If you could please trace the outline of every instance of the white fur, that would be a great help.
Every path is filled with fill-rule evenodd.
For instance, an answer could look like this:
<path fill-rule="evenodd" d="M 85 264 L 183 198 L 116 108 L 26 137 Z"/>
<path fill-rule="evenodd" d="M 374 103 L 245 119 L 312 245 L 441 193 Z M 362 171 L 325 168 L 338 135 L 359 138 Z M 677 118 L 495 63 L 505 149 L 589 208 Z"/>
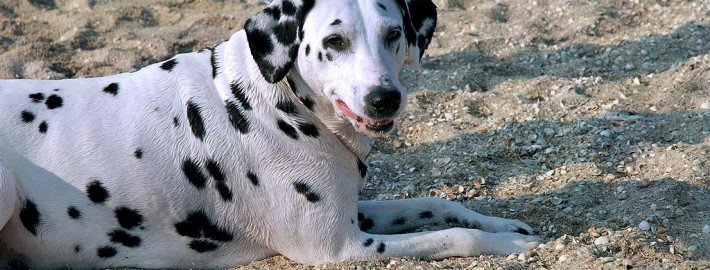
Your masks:
<path fill-rule="evenodd" d="M 131 73 L 107 77 L 53 81 L 25 80 L 0 80 L 0 261 L 18 257 L 37 269 L 66 267 L 77 269 L 120 267 L 160 268 L 228 268 L 280 253 L 299 263 L 311 264 L 394 256 L 412 256 L 430 259 L 486 253 L 501 254 L 521 252 L 536 245 L 536 238 L 513 233 L 518 229 L 533 230 L 521 222 L 480 215 L 456 203 L 430 198 L 380 202 L 357 202 L 357 193 L 363 182 L 356 161 L 365 158 L 370 150 L 369 141 L 335 111 L 329 89 L 356 109 L 366 89 L 385 75 L 403 90 L 397 76 L 404 63 L 405 53 L 391 54 L 378 47 L 376 31 L 384 22 L 401 23 L 401 15 L 376 12 L 371 1 L 318 1 L 305 24 L 306 37 L 301 46 L 323 38 L 318 27 L 338 16 L 358 40 L 354 55 L 335 60 L 326 72 L 299 53 L 297 65 L 291 73 L 299 89 L 317 100 L 315 114 L 296 101 L 299 116 L 291 117 L 274 108 L 279 99 L 297 100 L 285 83 L 270 84 L 265 81 L 251 55 L 244 31 L 240 31 L 214 49 L 221 71 L 212 79 L 209 50 L 174 57 L 178 63 L 170 73 L 162 70 L 159 63 Z M 201 210 L 220 227 L 233 234 L 234 239 L 211 252 L 199 253 L 187 246 L 191 239 L 177 234 L 174 225 L 194 210 Z M 187 157 L 203 166 L 209 158 L 220 163 L 234 197 L 232 202 L 224 202 L 214 188 L 215 180 L 210 177 L 204 189 L 199 191 L 187 181 L 180 167 Z M 134 249 L 110 242 L 107 233 L 119 227 L 113 209 L 122 206 L 138 209 L 144 218 L 143 229 L 128 230 L 141 238 L 142 244 Z M 246 113 L 251 131 L 243 135 L 231 126 L 225 109 L 225 100 L 234 100 L 228 84 L 240 81 L 254 110 Z M 444 221 L 452 217 L 477 225 L 482 230 L 458 228 L 440 231 L 389 235 L 401 230 Z M 302 135 L 297 141 L 287 137 L 274 125 L 277 118 L 296 126 L 296 121 L 306 121 L 317 126 L 321 136 L 312 138 Z M 185 105 L 189 100 L 199 105 L 207 132 L 202 141 L 195 137 L 186 118 Z M 40 214 L 36 235 L 30 233 L 19 219 L 19 213 L 26 200 L 34 201 Z M 87 199 L 86 185 L 99 179 L 111 194 L 105 204 L 95 204 Z M 62 96 L 63 107 L 48 110 L 44 103 L 32 103 L 27 94 L 38 93 Z M 321 197 L 314 204 L 293 189 L 293 181 L 302 181 Z M 106 245 L 116 247 L 117 255 L 106 259 L 97 257 L 97 249 Z M 360 231 L 357 219 L 358 211 L 375 224 L 368 232 Z M 66 213 L 69 205 L 81 209 L 81 219 L 70 219 Z M 115 96 L 101 91 L 111 83 L 120 83 L 119 93 Z M 259 186 L 253 186 L 245 176 L 248 169 L 259 175 Z M 22 110 L 32 111 L 36 117 L 30 124 L 20 120 Z M 409 223 L 399 227 L 391 225 L 392 217 L 406 217 Z M 37 132 L 41 121 L 49 123 L 45 134 Z M 134 157 L 136 148 L 144 150 L 142 160 Z M 432 211 L 432 218 L 419 218 L 422 211 Z M 178 116 L 180 125 L 174 128 L 172 118 Z M 387 247 L 381 252 L 377 251 L 381 242 Z M 74 245 L 81 245 L 81 252 L 74 252 Z M 373 244 L 364 245 L 371 237 Z M 393 2 L 381 0 L 393 7 Z"/>

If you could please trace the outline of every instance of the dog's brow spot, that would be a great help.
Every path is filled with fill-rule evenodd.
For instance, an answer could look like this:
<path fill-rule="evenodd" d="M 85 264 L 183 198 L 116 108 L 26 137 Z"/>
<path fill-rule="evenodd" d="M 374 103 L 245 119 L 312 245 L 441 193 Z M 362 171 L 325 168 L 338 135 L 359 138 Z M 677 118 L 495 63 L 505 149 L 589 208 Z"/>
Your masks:
<path fill-rule="evenodd" d="M 374 226 L 374 222 L 372 219 L 366 218 L 360 224 L 360 230 L 365 231 L 369 230 L 370 229 Z"/>
<path fill-rule="evenodd" d="M 119 84 L 117 83 L 111 83 L 103 89 L 103 92 L 115 96 L 118 94 L 119 90 Z"/>
<path fill-rule="evenodd" d="M 339 19 L 337 19 L 333 21 L 330 25 L 336 26 L 334 25 L 339 25 L 343 22 Z"/>
<path fill-rule="evenodd" d="M 360 174 L 361 178 L 365 178 L 367 174 L 368 168 L 366 164 L 361 160 L 358 158 L 357 162 L 358 170 Z"/>
<path fill-rule="evenodd" d="M 318 59 L 319 61 L 323 61 L 322 53 L 320 51 L 318 54 Z"/>
<path fill-rule="evenodd" d="M 381 242 L 378 246 L 377 248 L 377 252 L 381 254 L 382 253 L 384 253 L 386 245 L 385 247 L 385 244 Z"/>
<path fill-rule="evenodd" d="M 35 203 L 28 199 L 25 202 L 21 209 L 19 214 L 20 220 L 24 227 L 31 233 L 36 236 L 37 234 L 37 228 L 41 220 L 39 212 Z"/>
<path fill-rule="evenodd" d="M 385 5 L 381 3 L 377 2 L 379 3 L 377 3 L 379 7 L 385 11 L 387 11 L 387 9 Z"/>
<path fill-rule="evenodd" d="M 131 248 L 140 246 L 142 241 L 140 237 L 133 235 L 122 229 L 117 229 L 107 234 L 110 238 L 110 241 L 114 243 L 120 244 L 127 247 L 131 247 Z"/>
<path fill-rule="evenodd" d="M 45 97 L 44 98 L 44 94 L 40 93 L 33 93 L 35 94 L 30 94 L 29 97 L 32 101 L 34 103 L 39 103 L 43 101 Z"/>
<path fill-rule="evenodd" d="M 33 122 L 35 119 L 35 115 L 29 111 L 23 110 L 21 113 L 21 118 L 23 122 L 28 123 Z"/>
<path fill-rule="evenodd" d="M 56 95 L 52 95 L 48 97 L 45 102 L 46 107 L 51 110 L 54 109 L 59 108 L 63 106 L 63 100 L 60 96 Z"/>
<path fill-rule="evenodd" d="M 70 206 L 69 208 L 68 206 L 67 212 L 68 216 L 73 219 L 77 219 L 81 218 L 81 213 L 76 207 L 72 206 Z"/>
<path fill-rule="evenodd" d="M 169 59 L 171 60 L 166 61 L 160 65 L 160 68 L 166 71 L 171 72 L 173 69 L 178 63 L 176 59 Z"/>
<path fill-rule="evenodd" d="M 425 219 L 429 219 L 433 217 L 433 213 L 430 211 L 424 211 L 419 214 L 419 216 L 420 218 Z"/>
<path fill-rule="evenodd" d="M 392 225 L 402 225 L 406 222 L 406 218 L 402 217 L 400 217 L 392 221 Z"/>
<path fill-rule="evenodd" d="M 201 115 L 201 108 L 191 101 L 187 102 L 187 113 L 188 123 L 190 124 L 192 132 L 193 132 L 194 136 L 201 140 L 203 140 L 206 134 L 205 126 L 204 121 Z"/>
<path fill-rule="evenodd" d="M 210 241 L 202 240 L 193 240 L 189 243 L 189 247 L 194 250 L 200 253 L 202 253 L 216 250 L 218 247 L 218 245 Z"/>
<path fill-rule="evenodd" d="M 254 186 L 259 186 L 259 180 L 257 176 L 257 175 L 250 171 L 247 172 L 247 177 Z"/>
<path fill-rule="evenodd" d="M 200 168 L 194 161 L 190 159 L 186 159 L 182 165 L 182 170 L 188 181 L 198 189 L 203 189 L 207 180 L 206 176 L 202 172 Z"/>
<path fill-rule="evenodd" d="M 309 136 L 315 138 L 319 136 L 319 132 L 318 128 L 314 125 L 310 123 L 300 123 L 299 125 L 299 129 L 304 135 Z"/>
<path fill-rule="evenodd" d="M 310 53 L 310 45 L 306 45 L 305 50 L 305 54 L 307 57 Z"/>
<path fill-rule="evenodd" d="M 42 133 L 46 133 L 48 129 L 48 123 L 45 121 L 43 121 L 43 123 L 42 121 L 38 127 L 39 132 Z"/>
<path fill-rule="evenodd" d="M 117 253 L 116 249 L 112 247 L 108 246 L 104 246 L 97 249 L 97 256 L 100 258 L 105 258 L 103 259 L 114 257 Z"/>
<path fill-rule="evenodd" d="M 143 217 L 137 210 L 124 207 L 119 207 L 114 210 L 115 216 L 121 227 L 130 230 L 141 225 L 143 221 Z"/>
<path fill-rule="evenodd" d="M 252 110 L 251 104 L 246 96 L 244 91 L 242 85 L 236 82 L 231 82 L 230 87 L 232 93 L 237 99 L 245 110 Z"/>
<path fill-rule="evenodd" d="M 235 103 L 231 101 L 227 101 L 225 106 L 229 119 L 229 120 L 232 125 L 234 129 L 238 130 L 241 134 L 245 134 L 249 132 L 250 126 L 244 115 L 240 109 Z"/>
<path fill-rule="evenodd" d="M 372 245 L 374 241 L 372 238 L 370 238 L 366 239 L 363 243 L 363 246 L 366 247 L 368 247 Z"/>
<path fill-rule="evenodd" d="M 298 133 L 297 133 L 295 128 L 289 124 L 279 119 L 277 122 L 278 128 L 283 132 L 289 137 L 293 139 L 298 139 Z"/>
<path fill-rule="evenodd" d="M 94 203 L 101 204 L 107 201 L 108 198 L 110 198 L 109 192 L 103 187 L 100 181 L 96 180 L 87 184 L 86 192 L 89 199 Z"/>
<path fill-rule="evenodd" d="M 134 152 L 134 154 L 135 158 L 140 159 L 142 159 L 143 155 L 143 150 L 141 148 L 137 148 Z"/>

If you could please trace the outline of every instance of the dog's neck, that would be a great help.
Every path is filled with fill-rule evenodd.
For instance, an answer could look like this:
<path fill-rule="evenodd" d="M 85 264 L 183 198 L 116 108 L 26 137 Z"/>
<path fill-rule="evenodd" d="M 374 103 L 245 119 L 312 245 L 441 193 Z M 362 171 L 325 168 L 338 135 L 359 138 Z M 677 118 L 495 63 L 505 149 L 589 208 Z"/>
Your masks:
<path fill-rule="evenodd" d="M 297 102 L 303 103 L 304 100 L 313 100 L 315 104 L 312 111 L 315 115 L 330 131 L 336 135 L 341 142 L 357 156 L 363 160 L 368 156 L 371 149 L 371 139 L 355 130 L 354 126 L 347 120 L 342 117 L 338 116 L 331 102 L 321 94 L 315 91 L 308 86 L 303 79 L 297 67 L 294 67 L 288 75 L 289 85 L 294 95 L 292 98 Z"/>

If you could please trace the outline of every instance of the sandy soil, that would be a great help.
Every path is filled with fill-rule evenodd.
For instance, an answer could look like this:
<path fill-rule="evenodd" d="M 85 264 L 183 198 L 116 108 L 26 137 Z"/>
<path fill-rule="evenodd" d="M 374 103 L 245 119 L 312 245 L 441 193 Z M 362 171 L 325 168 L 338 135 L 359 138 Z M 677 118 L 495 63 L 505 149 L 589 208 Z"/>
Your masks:
<path fill-rule="evenodd" d="M 404 71 L 403 78 L 411 93 L 408 111 L 394 134 L 377 140 L 375 150 L 369 161 L 372 175 L 364 194 L 365 199 L 386 199 L 429 196 L 440 196 L 461 202 L 482 213 L 520 219 L 538 228 L 545 241 L 541 246 L 524 254 L 449 259 L 431 262 L 399 258 L 318 266 L 317 269 L 359 269 L 382 268 L 407 269 L 544 269 L 710 269 L 710 1 L 659 0 L 525 1 L 435 0 L 440 8 L 440 25 L 420 71 Z M 62 78 L 98 76 L 130 71 L 181 52 L 195 51 L 227 38 L 242 25 L 248 15 L 264 7 L 260 0 L 158 0 L 136 1 L 104 0 L 0 0 L 0 78 Z M 306 268 L 279 256 L 247 265 L 243 269 Z"/>

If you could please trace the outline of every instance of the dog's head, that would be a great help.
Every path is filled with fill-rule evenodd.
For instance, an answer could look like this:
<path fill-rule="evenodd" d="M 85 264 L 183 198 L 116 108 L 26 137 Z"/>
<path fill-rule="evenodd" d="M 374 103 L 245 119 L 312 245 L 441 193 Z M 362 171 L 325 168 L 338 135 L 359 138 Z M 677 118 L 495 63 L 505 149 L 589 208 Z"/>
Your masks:
<path fill-rule="evenodd" d="M 392 129 L 394 120 L 402 113 L 406 104 L 407 91 L 400 83 L 398 76 L 405 64 L 417 66 L 432 38 L 437 18 L 436 6 L 430 0 L 275 0 L 263 11 L 250 18 L 244 26 L 252 55 L 266 81 L 273 83 L 279 82 L 292 70 L 298 71 L 306 84 L 318 94 L 329 100 L 337 113 L 351 122 L 360 132 L 386 132 Z"/>

